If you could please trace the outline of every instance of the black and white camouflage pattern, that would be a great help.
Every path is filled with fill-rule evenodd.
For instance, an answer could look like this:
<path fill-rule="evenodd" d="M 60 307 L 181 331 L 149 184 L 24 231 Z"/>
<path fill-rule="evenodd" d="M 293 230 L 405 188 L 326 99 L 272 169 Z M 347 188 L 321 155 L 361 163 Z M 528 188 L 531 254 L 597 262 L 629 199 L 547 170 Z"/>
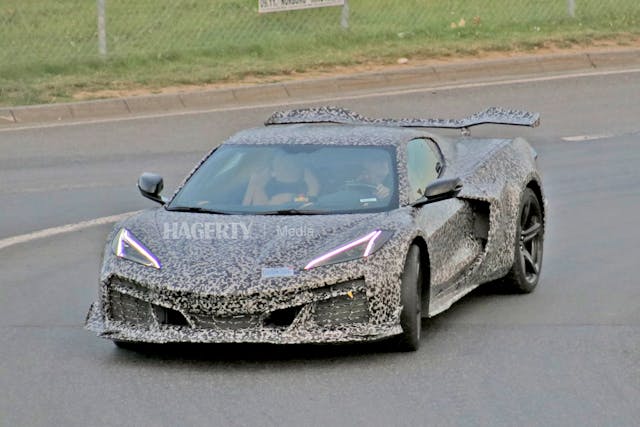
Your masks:
<path fill-rule="evenodd" d="M 89 311 L 86 327 L 103 337 L 116 340 L 151 342 L 243 342 L 298 343 L 374 340 L 400 334 L 400 278 L 408 248 L 416 242 L 425 246 L 424 261 L 428 269 L 428 316 L 434 316 L 480 284 L 503 276 L 514 263 L 514 244 L 519 203 L 522 192 L 529 185 L 542 194 L 542 185 L 530 145 L 523 139 L 444 138 L 422 130 L 372 125 L 308 125 L 294 124 L 241 131 L 224 144 L 291 144 L 384 145 L 396 147 L 400 208 L 389 212 L 364 214 L 296 216 L 237 216 L 171 212 L 162 207 L 145 211 L 117 224 L 107 240 L 101 272 L 98 298 Z M 461 177 L 464 187 L 458 198 L 427 205 L 420 209 L 410 208 L 406 164 L 406 143 L 415 138 L 429 138 L 436 142 L 445 160 L 442 178 Z M 182 326 L 152 324 L 142 325 L 114 320 L 107 300 L 110 290 L 180 312 L 189 323 Z M 369 258 L 303 270 L 307 262 L 333 248 L 377 229 L 394 231 L 393 237 Z M 163 224 L 178 222 L 194 223 L 211 222 L 230 223 L 244 221 L 251 224 L 250 238 L 228 241 L 163 238 Z M 320 326 L 314 319 L 317 304 L 330 298 L 352 298 L 354 294 L 365 296 L 369 315 L 367 322 Z M 162 269 L 155 269 L 114 257 L 110 242 L 121 227 L 126 227 L 162 261 Z M 262 321 L 271 312 L 289 307 L 302 307 L 294 321 L 287 327 L 266 326 Z M 202 316 L 213 318 L 251 318 L 244 328 L 202 327 L 198 321 Z M 485 240 L 474 235 L 476 208 L 489 205 L 489 234 Z M 295 273 L 292 277 L 262 278 L 262 267 L 291 267 Z M 293 238 L 277 238 L 281 227 L 310 227 L 315 233 Z"/>
<path fill-rule="evenodd" d="M 264 123 L 267 125 L 313 123 L 329 123 L 394 127 L 423 128 L 439 128 L 462 129 L 483 124 L 500 124 L 535 127 L 539 125 L 540 114 L 525 111 L 492 107 L 462 119 L 430 119 L 408 118 L 397 119 L 383 118 L 375 119 L 366 117 L 359 114 L 343 108 L 326 106 L 315 108 L 290 110 L 275 113 Z"/>

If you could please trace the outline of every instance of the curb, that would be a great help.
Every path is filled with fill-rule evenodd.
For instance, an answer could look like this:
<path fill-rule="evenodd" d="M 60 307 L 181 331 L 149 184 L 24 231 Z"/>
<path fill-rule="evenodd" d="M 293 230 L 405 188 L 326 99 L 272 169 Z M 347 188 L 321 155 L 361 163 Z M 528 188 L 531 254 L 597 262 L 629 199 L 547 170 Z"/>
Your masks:
<path fill-rule="evenodd" d="M 386 89 L 395 89 L 403 87 L 418 87 L 426 85 L 441 85 L 479 78 L 509 77 L 556 72 L 564 72 L 605 68 L 640 66 L 640 49 L 634 48 L 625 50 L 585 52 L 572 54 L 531 55 L 514 58 L 491 60 L 472 60 L 451 64 L 416 67 L 333 77 L 284 82 L 251 86 L 210 90 L 195 92 L 143 96 L 114 99 L 17 107 L 0 108 L 0 126 L 7 125 L 132 116 L 153 113 L 165 113 L 241 106 L 267 102 L 271 103 L 305 99 L 324 98 L 333 94 L 346 95 L 365 90 Z"/>

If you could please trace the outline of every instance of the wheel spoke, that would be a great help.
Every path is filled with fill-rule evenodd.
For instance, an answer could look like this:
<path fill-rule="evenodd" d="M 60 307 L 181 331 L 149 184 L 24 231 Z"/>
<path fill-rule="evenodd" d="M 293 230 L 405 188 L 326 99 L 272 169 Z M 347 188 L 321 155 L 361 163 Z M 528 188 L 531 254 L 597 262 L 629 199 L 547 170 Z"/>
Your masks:
<path fill-rule="evenodd" d="M 523 207 L 521 218 L 521 225 L 522 227 L 526 226 L 526 223 L 529 217 L 531 202 L 527 201 L 525 205 Z"/>
<path fill-rule="evenodd" d="M 526 248 L 522 247 L 521 250 L 522 255 L 525 261 L 525 265 L 528 264 L 530 265 L 536 275 L 539 273 L 539 268 L 537 264 L 534 260 L 532 256 Z"/>
<path fill-rule="evenodd" d="M 532 240 L 538 236 L 541 228 L 541 224 L 536 222 L 529 228 L 521 232 L 521 240 L 524 242 L 528 242 Z"/>

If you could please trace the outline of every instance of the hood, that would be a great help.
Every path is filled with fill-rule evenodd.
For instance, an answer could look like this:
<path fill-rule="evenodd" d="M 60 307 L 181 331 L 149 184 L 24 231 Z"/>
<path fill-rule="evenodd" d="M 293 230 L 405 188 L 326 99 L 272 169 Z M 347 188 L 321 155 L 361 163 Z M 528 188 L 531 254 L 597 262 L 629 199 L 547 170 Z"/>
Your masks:
<path fill-rule="evenodd" d="M 161 208 L 142 213 L 126 220 L 120 226 L 128 228 L 160 261 L 163 267 L 158 270 L 118 259 L 118 264 L 127 268 L 136 276 L 176 289 L 195 290 L 203 285 L 207 290 L 222 292 L 229 286 L 235 290 L 248 290 L 262 286 L 262 268 L 292 268 L 297 274 L 312 259 L 337 247 L 361 237 L 377 229 L 394 231 L 411 221 L 408 209 L 399 209 L 389 212 L 365 214 L 331 215 L 220 215 L 178 212 L 172 212 Z"/>

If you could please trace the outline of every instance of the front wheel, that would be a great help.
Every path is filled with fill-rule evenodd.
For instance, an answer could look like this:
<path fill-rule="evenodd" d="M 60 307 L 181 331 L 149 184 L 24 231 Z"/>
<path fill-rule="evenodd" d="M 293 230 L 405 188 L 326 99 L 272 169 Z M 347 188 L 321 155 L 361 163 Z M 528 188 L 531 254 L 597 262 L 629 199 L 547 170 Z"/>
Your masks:
<path fill-rule="evenodd" d="M 520 204 L 515 243 L 515 259 L 512 268 L 502 281 L 505 290 L 515 293 L 529 293 L 533 291 L 538 283 L 541 271 L 543 251 L 544 226 L 541 202 L 531 188 L 527 188 L 523 193 Z"/>
<path fill-rule="evenodd" d="M 401 277 L 401 302 L 402 306 L 401 319 L 402 333 L 397 339 L 397 348 L 401 351 L 415 351 L 419 348 L 421 331 L 422 285 L 422 273 L 420 263 L 420 248 L 416 245 L 412 245 L 409 249 L 405 263 L 404 270 Z"/>

